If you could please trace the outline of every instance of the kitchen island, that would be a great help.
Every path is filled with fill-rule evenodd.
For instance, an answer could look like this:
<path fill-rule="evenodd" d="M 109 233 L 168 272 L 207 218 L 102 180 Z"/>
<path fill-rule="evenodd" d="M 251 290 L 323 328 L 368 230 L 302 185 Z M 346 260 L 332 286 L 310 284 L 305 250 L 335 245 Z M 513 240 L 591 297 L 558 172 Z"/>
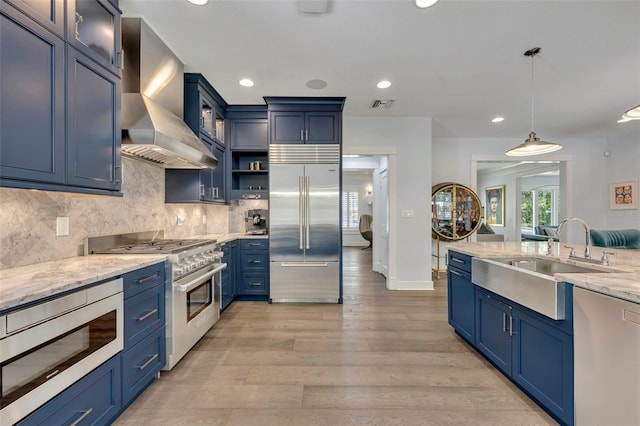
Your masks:
<path fill-rule="evenodd" d="M 549 250 L 547 243 L 530 242 L 512 243 L 487 242 L 483 243 L 454 243 L 448 245 L 448 295 L 449 323 L 455 331 L 516 385 L 531 397 L 561 424 L 604 424 L 606 419 L 615 420 L 614 424 L 640 424 L 640 411 L 634 403 L 624 403 L 640 398 L 637 355 L 640 347 L 640 250 L 615 250 L 611 266 L 603 266 L 598 262 L 605 249 L 597 247 L 592 250 L 592 257 L 597 261 L 589 263 L 579 258 L 569 258 L 570 249 L 553 242 Z M 610 299 L 611 303 L 598 300 L 594 303 L 584 303 L 584 294 Z M 539 307 L 541 299 L 555 305 L 554 315 Z M 554 264 L 558 271 L 573 271 L 550 273 L 537 268 L 542 264 Z M 594 408 L 599 415 L 594 423 Z"/>

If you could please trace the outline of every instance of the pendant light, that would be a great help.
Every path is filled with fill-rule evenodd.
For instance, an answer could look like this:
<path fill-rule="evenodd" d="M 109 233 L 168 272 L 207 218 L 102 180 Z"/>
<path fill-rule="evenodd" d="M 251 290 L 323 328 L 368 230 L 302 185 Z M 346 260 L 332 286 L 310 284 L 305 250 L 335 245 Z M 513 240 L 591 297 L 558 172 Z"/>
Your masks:
<path fill-rule="evenodd" d="M 534 56 L 538 54 L 542 49 L 538 47 L 528 50 L 523 54 L 531 58 L 531 131 L 525 142 L 507 151 L 505 155 L 512 156 L 523 156 L 543 154 L 556 151 L 562 148 L 562 145 L 556 143 L 544 141 L 537 137 L 535 132 L 533 130 L 533 118 L 534 102 L 533 91 L 534 75 L 533 62 Z"/>
<path fill-rule="evenodd" d="M 640 105 L 637 106 L 632 108 L 623 113 L 622 117 L 623 118 L 618 121 L 619 123 L 624 122 L 635 120 L 640 120 Z"/>

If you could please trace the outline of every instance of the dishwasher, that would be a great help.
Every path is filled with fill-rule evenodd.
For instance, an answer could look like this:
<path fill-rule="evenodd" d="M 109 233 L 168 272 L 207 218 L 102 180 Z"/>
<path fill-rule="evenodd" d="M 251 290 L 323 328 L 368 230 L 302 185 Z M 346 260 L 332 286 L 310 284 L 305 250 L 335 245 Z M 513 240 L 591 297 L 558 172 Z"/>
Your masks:
<path fill-rule="evenodd" d="M 574 288 L 573 296 L 574 318 L 575 371 L 575 425 L 640 425 L 640 304 L 635 303 L 580 288 Z"/>

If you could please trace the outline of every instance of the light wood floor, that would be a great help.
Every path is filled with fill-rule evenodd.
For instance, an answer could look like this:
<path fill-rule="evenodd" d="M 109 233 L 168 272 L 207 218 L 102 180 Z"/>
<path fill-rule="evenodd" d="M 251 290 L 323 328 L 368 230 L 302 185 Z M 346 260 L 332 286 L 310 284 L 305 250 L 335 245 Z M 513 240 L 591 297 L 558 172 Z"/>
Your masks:
<path fill-rule="evenodd" d="M 427 425 L 525 425 L 556 424 L 552 419 L 457 336 L 447 323 L 446 279 L 437 280 L 434 291 L 389 291 L 385 289 L 384 277 L 371 271 L 371 251 L 347 247 L 344 252 L 344 304 L 269 304 L 262 302 L 235 302 L 223 313 L 220 321 L 171 372 L 164 373 L 118 418 L 117 425 L 207 425 L 248 426 Z"/>

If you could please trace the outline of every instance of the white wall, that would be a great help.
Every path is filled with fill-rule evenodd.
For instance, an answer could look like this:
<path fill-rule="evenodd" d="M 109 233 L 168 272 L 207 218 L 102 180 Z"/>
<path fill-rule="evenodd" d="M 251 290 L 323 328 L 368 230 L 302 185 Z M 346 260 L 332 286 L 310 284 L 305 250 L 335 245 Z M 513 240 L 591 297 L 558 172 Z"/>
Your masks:
<path fill-rule="evenodd" d="M 563 149 L 549 154 L 530 157 L 520 157 L 520 159 L 565 161 L 566 175 L 567 182 L 560 183 L 567 190 L 562 195 L 567 201 L 567 211 L 560 213 L 561 217 L 574 216 L 582 218 L 594 229 L 607 228 L 608 216 L 603 213 L 608 201 L 607 195 L 608 183 L 607 169 L 613 169 L 627 167 L 624 160 L 604 156 L 604 151 L 613 149 L 618 143 L 627 148 L 633 143 L 627 140 L 611 142 L 612 147 L 608 148 L 607 139 L 553 139 L 563 145 Z M 523 142 L 519 139 L 438 138 L 433 138 L 433 183 L 449 181 L 455 182 L 468 186 L 477 192 L 484 190 L 477 187 L 476 176 L 472 176 L 472 161 L 493 160 L 513 161 L 513 157 L 508 157 L 504 153 L 508 149 Z M 578 224 L 572 224 L 561 237 L 562 241 L 568 241 L 579 244 L 584 243 L 584 236 Z M 635 171 L 639 162 L 636 148 L 632 153 L 630 162 L 635 161 Z M 507 200 L 507 209 L 516 202 Z M 508 191 L 507 198 L 514 197 L 513 191 Z"/>
<path fill-rule="evenodd" d="M 430 117 L 344 117 L 343 130 L 344 153 L 390 154 L 390 166 L 389 189 L 390 201 L 389 224 L 389 274 L 387 285 L 390 289 L 432 289 L 430 243 L 430 211 L 432 164 L 430 155 L 432 144 L 431 134 L 432 130 Z M 412 217 L 400 217 L 403 211 Z"/>
<path fill-rule="evenodd" d="M 607 148 L 609 156 L 605 159 L 607 166 L 607 178 L 604 186 L 604 190 L 609 191 L 609 183 L 636 180 L 640 181 L 640 132 L 636 132 L 621 137 L 608 139 Z M 620 229 L 633 228 L 640 229 L 640 210 L 609 210 L 608 199 L 606 203 L 600 210 L 605 219 L 605 229 Z M 640 194 L 636 194 L 635 197 L 640 197 Z"/>

